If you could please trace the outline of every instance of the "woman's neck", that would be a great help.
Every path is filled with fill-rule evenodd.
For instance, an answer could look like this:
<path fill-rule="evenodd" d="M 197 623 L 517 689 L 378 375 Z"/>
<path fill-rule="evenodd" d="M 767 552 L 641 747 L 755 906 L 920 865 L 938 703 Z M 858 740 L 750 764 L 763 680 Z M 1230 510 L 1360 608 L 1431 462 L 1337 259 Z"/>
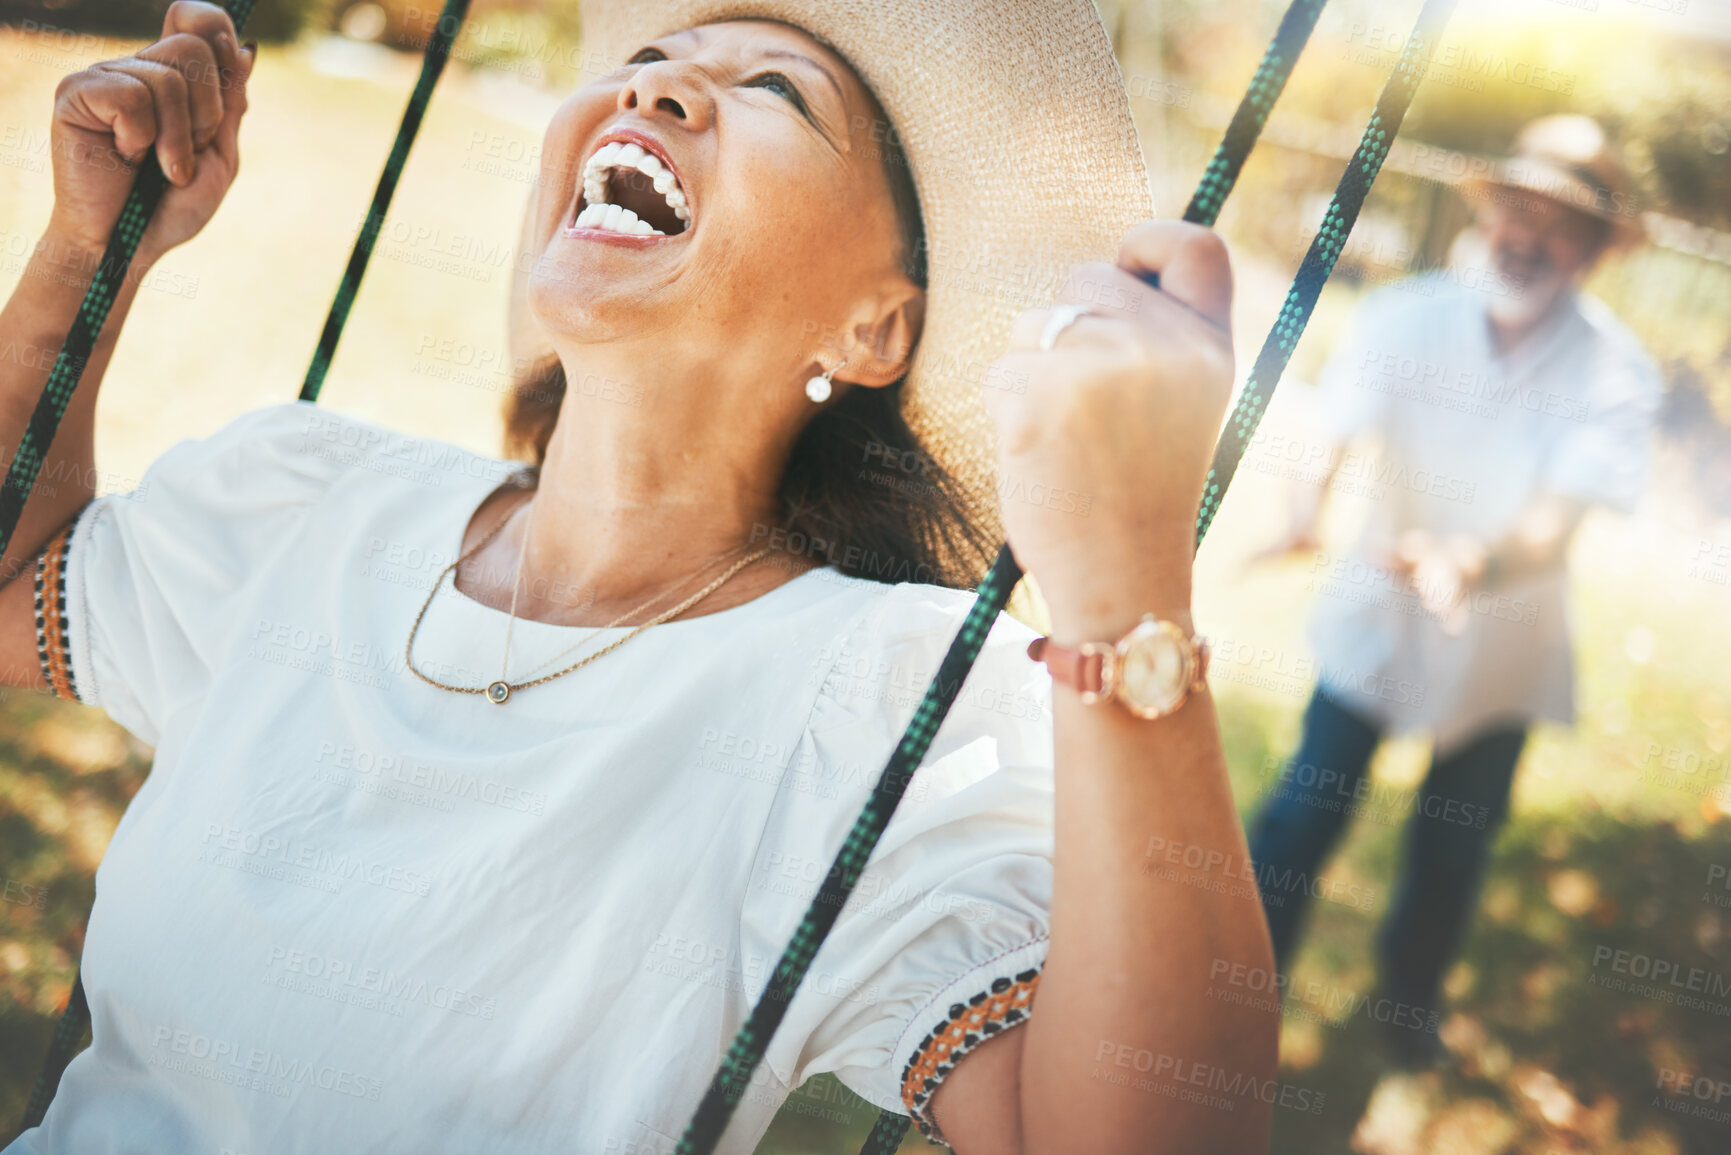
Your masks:
<path fill-rule="evenodd" d="M 768 407 L 740 405 L 737 384 L 685 372 L 656 379 L 587 357 L 580 363 L 566 359 L 567 388 L 527 514 L 513 514 L 523 499 L 502 492 L 476 512 L 465 545 L 471 544 L 509 515 L 514 522 L 487 545 L 457 577 L 464 594 L 507 610 L 520 555 L 523 559 L 517 616 L 563 625 L 605 625 L 657 595 L 666 595 L 624 624 L 644 622 L 701 589 L 735 562 L 767 544 L 780 518 L 779 484 L 794 433 L 776 430 Z M 680 617 L 699 616 L 751 600 L 810 567 L 774 553 L 742 570 Z M 643 357 L 639 363 L 671 365 L 678 357 Z"/>

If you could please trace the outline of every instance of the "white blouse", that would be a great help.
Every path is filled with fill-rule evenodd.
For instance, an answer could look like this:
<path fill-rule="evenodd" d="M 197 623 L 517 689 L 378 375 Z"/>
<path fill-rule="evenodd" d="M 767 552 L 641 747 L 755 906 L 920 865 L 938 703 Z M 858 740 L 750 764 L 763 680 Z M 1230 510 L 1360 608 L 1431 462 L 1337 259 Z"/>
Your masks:
<path fill-rule="evenodd" d="M 588 666 L 498 704 L 424 684 L 403 663 L 411 623 L 481 502 L 518 466 L 295 401 L 245 413 L 210 437 L 172 446 L 133 492 L 93 501 L 38 563 L 43 661 L 52 682 L 156 747 L 154 769 L 123 817 L 99 871 L 83 964 L 94 1042 L 69 1065 L 46 1119 L 4 1154 L 385 1152 L 668 1153 L 802 916 L 966 612 L 973 595 L 925 584 L 875 582 L 812 569 L 744 605 L 651 628 Z M 930 1136 L 929 1093 L 966 1048 L 1026 1016 L 1046 952 L 1052 873 L 1053 748 L 1050 675 L 1024 653 L 1033 631 L 1003 614 L 774 1040 L 719 1149 L 749 1153 L 792 1088 L 825 1071 L 877 1106 L 912 1113 Z M 415 641 L 416 666 L 442 681 L 480 687 L 498 676 L 507 615 L 456 592 L 445 579 Z M 517 620 L 511 649 L 515 679 L 594 632 L 561 666 L 621 634 Z"/>

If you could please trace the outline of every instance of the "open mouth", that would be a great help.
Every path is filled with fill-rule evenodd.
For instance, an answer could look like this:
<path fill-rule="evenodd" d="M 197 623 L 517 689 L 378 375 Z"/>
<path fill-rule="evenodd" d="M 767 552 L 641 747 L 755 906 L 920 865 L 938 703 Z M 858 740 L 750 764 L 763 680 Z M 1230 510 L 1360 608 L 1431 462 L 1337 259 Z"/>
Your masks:
<path fill-rule="evenodd" d="M 602 144 L 583 167 L 582 190 L 570 228 L 589 228 L 631 236 L 677 236 L 691 228 L 692 215 L 683 189 L 669 163 L 634 140 L 614 139 Z"/>

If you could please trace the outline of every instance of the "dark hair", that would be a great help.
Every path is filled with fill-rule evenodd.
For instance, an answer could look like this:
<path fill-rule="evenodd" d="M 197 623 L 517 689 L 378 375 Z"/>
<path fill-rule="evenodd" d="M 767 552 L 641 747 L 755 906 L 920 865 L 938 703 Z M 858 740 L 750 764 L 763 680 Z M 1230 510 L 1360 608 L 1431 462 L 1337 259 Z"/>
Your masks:
<path fill-rule="evenodd" d="M 915 581 L 970 589 L 980 581 L 996 549 L 971 515 L 958 481 L 922 445 L 901 414 L 905 377 L 887 388 L 853 387 L 809 422 L 795 442 L 779 488 L 781 520 L 762 541 L 774 548 L 828 562 L 850 575 L 887 582 Z M 539 473 L 567 385 L 563 368 L 556 356 L 547 356 L 520 379 L 505 401 L 506 454 L 531 461 Z M 923 289 L 927 283 L 923 218 L 906 157 L 879 107 L 873 113 L 886 121 L 881 157 L 898 218 L 904 272 Z"/>

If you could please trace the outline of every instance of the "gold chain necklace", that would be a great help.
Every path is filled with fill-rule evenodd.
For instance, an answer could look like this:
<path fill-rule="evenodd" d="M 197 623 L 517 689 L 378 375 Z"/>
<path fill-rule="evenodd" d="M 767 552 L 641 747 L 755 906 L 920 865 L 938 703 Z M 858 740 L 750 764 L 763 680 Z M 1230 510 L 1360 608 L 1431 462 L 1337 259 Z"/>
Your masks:
<path fill-rule="evenodd" d="M 417 677 L 435 687 L 458 693 L 482 694 L 495 704 L 503 704 L 514 692 L 547 682 L 576 670 L 622 645 L 649 627 L 664 622 L 691 607 L 718 588 L 743 568 L 770 552 L 767 546 L 740 560 L 699 592 L 601 649 L 560 670 L 532 680 L 515 683 L 506 680 L 504 667 L 499 679 L 484 687 L 455 686 L 440 682 L 426 675 L 415 666 L 412 657 L 413 644 L 423 619 L 445 577 L 482 548 L 503 529 L 517 511 L 513 510 L 469 550 L 441 571 L 413 624 L 405 648 L 405 664 Z M 507 626 L 505 662 L 508 663 L 509 645 L 528 538 L 526 528 L 513 587 L 512 604 Z M 603 628 L 612 628 L 662 596 L 658 594 Z M 540 668 L 569 653 L 574 646 L 535 668 Z M 529 498 L 519 508 L 527 507 Z"/>

